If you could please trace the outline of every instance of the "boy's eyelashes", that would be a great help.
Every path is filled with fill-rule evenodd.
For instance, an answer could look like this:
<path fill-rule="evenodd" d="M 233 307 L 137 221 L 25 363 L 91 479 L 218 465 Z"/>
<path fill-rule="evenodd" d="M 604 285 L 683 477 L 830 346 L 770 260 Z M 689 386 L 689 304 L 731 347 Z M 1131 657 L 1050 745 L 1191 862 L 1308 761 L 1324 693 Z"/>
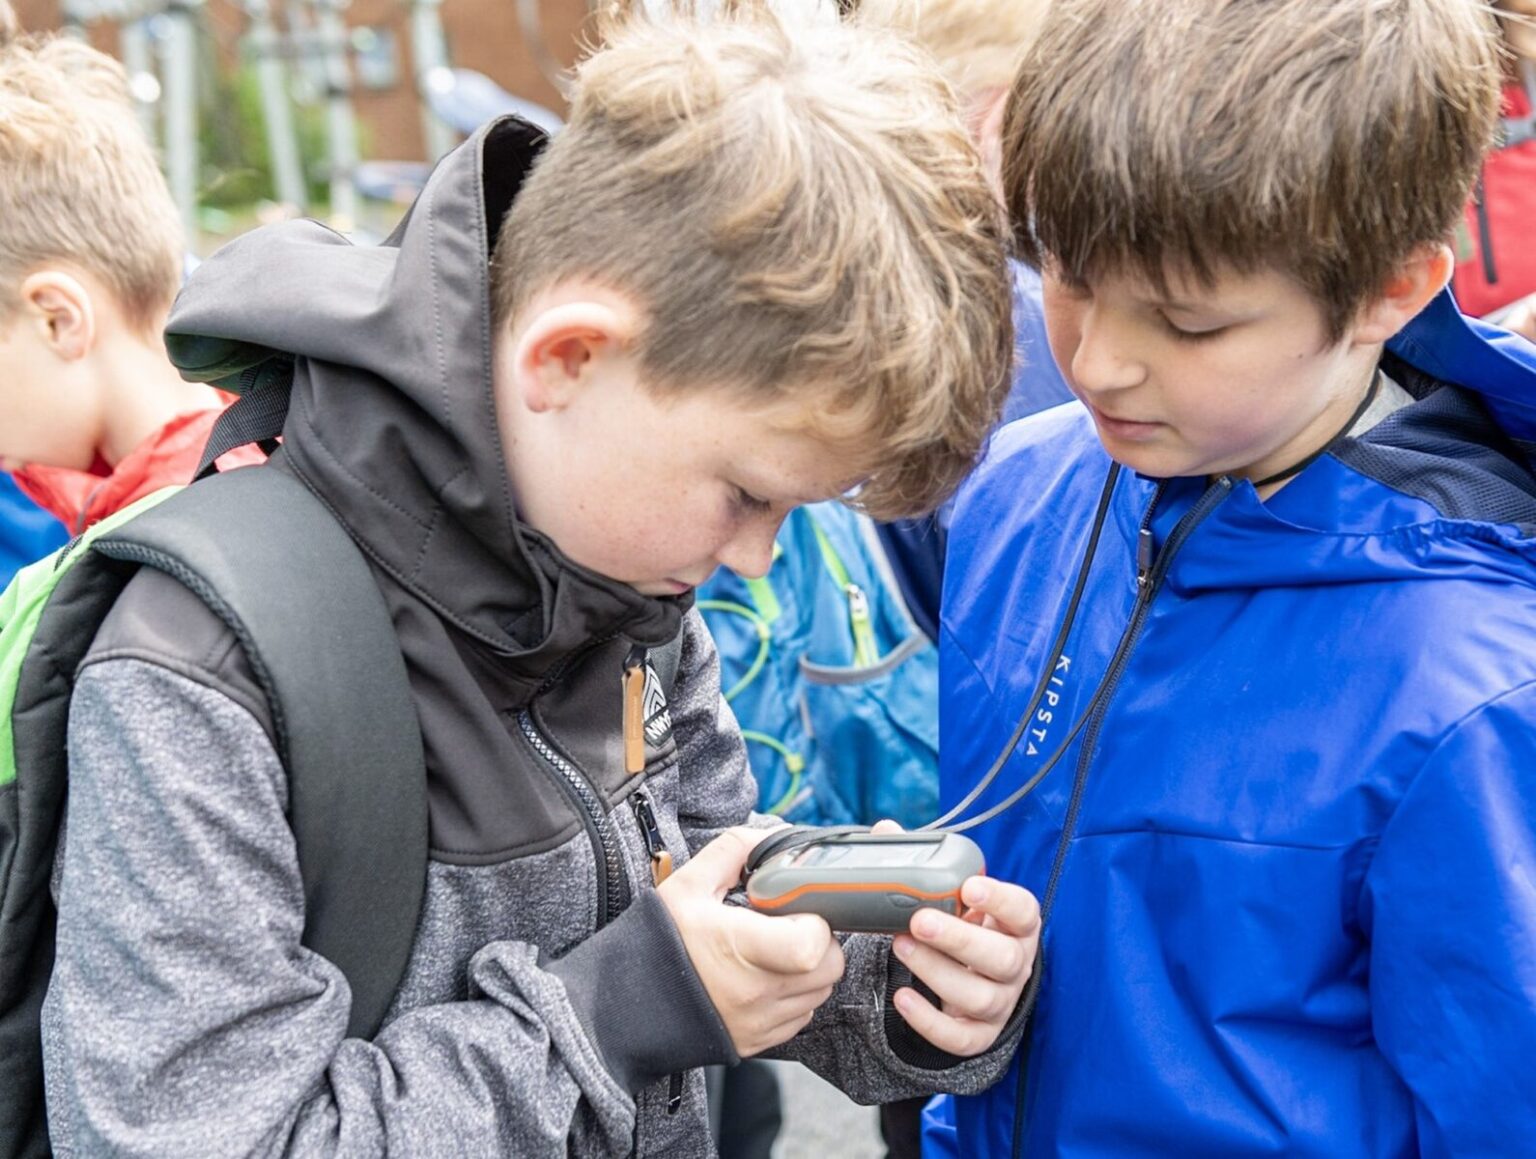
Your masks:
<path fill-rule="evenodd" d="M 1160 311 L 1159 315 L 1165 328 L 1176 340 L 1188 342 L 1198 342 L 1212 339 L 1224 333 L 1229 328 L 1226 326 L 1217 326 L 1209 329 L 1197 330 L 1186 329 L 1177 325 L 1165 314 Z"/>
<path fill-rule="evenodd" d="M 732 483 L 733 503 L 738 509 L 744 513 L 756 515 L 768 512 L 772 506 L 771 502 L 754 495 L 737 485 Z"/>

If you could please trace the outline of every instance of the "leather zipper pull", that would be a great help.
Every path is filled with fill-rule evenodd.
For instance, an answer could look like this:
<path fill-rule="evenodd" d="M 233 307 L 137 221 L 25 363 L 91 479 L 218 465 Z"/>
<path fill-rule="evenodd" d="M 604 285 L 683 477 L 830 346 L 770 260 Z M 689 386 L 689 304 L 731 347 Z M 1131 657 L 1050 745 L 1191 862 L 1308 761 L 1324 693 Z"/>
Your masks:
<path fill-rule="evenodd" d="M 637 790 L 632 797 L 633 806 L 639 828 L 651 861 L 653 882 L 658 886 L 669 877 L 673 869 L 672 855 L 666 848 L 648 796 L 643 790 Z"/>
<path fill-rule="evenodd" d="M 645 765 L 644 709 L 646 672 L 646 648 L 635 646 L 630 649 L 624 665 L 623 676 L 623 699 L 622 722 L 625 772 L 630 775 L 643 772 Z"/>

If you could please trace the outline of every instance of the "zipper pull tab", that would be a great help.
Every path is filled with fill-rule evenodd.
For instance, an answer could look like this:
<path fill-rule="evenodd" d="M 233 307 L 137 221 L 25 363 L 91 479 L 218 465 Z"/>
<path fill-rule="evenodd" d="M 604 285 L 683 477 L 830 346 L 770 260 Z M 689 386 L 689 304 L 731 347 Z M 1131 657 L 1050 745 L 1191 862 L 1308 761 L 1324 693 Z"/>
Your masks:
<path fill-rule="evenodd" d="M 865 592 L 857 584 L 849 583 L 845 589 L 850 611 L 850 620 L 854 643 L 854 664 L 860 667 L 870 667 L 879 662 L 879 652 L 874 633 L 868 598 Z"/>
<path fill-rule="evenodd" d="M 1155 552 L 1154 536 L 1152 530 L 1144 527 L 1139 530 L 1137 544 L 1137 587 L 1143 587 L 1147 584 L 1150 571 L 1154 562 Z"/>
<path fill-rule="evenodd" d="M 644 698 L 646 671 L 646 649 L 639 646 L 632 646 L 624 663 L 623 676 L 623 699 L 622 722 L 625 773 L 630 775 L 643 772 L 645 765 Z"/>
<path fill-rule="evenodd" d="M 648 796 L 643 790 L 638 790 L 631 796 L 637 822 L 649 856 L 651 860 L 653 882 L 658 886 L 670 876 L 673 868 L 672 855 L 666 848 Z"/>
<path fill-rule="evenodd" d="M 667 1109 L 666 1114 L 671 1115 L 677 1114 L 682 1102 L 684 1076 L 682 1072 L 675 1072 L 670 1076 Z"/>

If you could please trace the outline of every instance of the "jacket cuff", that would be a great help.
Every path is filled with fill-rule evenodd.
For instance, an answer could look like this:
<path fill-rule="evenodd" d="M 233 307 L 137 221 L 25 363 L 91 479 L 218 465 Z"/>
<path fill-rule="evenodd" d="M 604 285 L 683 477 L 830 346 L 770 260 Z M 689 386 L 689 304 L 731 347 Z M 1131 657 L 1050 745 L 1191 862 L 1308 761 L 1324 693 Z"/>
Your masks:
<path fill-rule="evenodd" d="M 647 891 L 639 895 L 624 913 L 560 958 L 543 962 L 543 968 L 562 982 L 576 1016 L 616 1081 L 632 1094 L 667 1075 L 705 1065 L 739 1062 L 728 1034 L 690 960 L 668 911 L 656 892 Z"/>
<path fill-rule="evenodd" d="M 916 1068 L 932 1071 L 946 1070 L 974 1060 L 944 1051 L 921 1036 L 902 1018 L 893 1001 L 895 992 L 902 987 L 911 987 L 937 1008 L 940 1003 L 935 993 L 893 956 L 889 956 L 884 1004 L 884 1028 L 888 1043 L 898 1059 Z M 1023 1027 L 1034 1007 L 1043 973 L 1043 943 L 1038 948 L 1032 971 L 1013 1013 L 992 1047 L 975 1058 L 982 1058 L 1001 1052 L 1011 1053 L 1016 1049 Z"/>

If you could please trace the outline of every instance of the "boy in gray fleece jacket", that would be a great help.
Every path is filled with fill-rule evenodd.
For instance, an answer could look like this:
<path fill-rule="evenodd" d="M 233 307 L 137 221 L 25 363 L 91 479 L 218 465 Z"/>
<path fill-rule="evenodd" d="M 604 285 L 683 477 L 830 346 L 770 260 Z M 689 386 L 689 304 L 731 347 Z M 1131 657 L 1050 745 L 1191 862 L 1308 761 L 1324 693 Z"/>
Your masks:
<path fill-rule="evenodd" d="M 967 469 L 1009 385 L 1009 290 L 997 210 L 947 88 L 901 43 L 827 24 L 790 29 L 757 10 L 715 20 L 618 18 L 580 71 L 570 126 L 550 143 L 520 120 L 497 121 L 445 159 L 390 242 L 362 249 L 307 221 L 240 238 L 202 266 L 177 304 L 169 331 L 237 339 L 294 354 L 294 386 L 282 449 L 265 468 L 290 472 L 328 505 L 368 557 L 399 635 L 426 747 L 431 851 L 425 900 L 409 964 L 384 1026 L 370 1042 L 346 1037 L 350 994 L 339 969 L 302 945 L 304 898 L 270 713 L 238 642 L 170 576 L 146 569 L 130 582 L 80 670 L 70 720 L 71 789 L 56 882 L 59 951 L 43 1015 L 48 1112 L 54 1148 L 62 1155 L 709 1155 L 700 1065 L 770 1052 L 803 1061 L 863 1102 L 984 1087 L 1002 1071 L 1018 1039 L 1020 998 L 1036 955 L 1037 907 L 1021 888 L 979 877 L 966 884 L 969 921 L 922 910 L 909 936 L 834 938 L 818 917 L 771 918 L 724 902 L 765 819 L 748 827 L 754 785 L 690 591 L 721 563 L 750 576 L 767 570 L 777 525 L 794 504 L 848 493 L 881 517 L 930 508 Z M 624 731 L 623 674 L 645 677 L 644 735 Z"/>

